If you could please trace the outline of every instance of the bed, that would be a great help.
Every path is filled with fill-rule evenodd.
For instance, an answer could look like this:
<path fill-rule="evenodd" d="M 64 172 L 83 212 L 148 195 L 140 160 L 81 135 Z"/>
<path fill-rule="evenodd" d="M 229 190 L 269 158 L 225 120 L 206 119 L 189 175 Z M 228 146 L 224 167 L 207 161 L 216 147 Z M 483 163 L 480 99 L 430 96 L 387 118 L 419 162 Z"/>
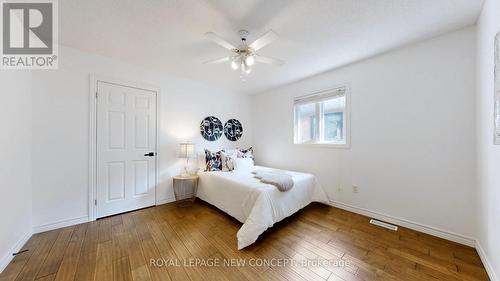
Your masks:
<path fill-rule="evenodd" d="M 199 172 L 199 184 L 197 197 L 213 205 L 243 223 L 237 234 L 238 250 L 242 249 L 254 243 L 257 239 L 267 228 L 300 210 L 312 202 L 318 202 L 327 203 L 327 197 L 323 190 L 317 182 L 315 176 L 311 174 L 288 171 L 283 171 L 292 176 L 294 185 L 291 190 L 284 192 L 279 191 L 275 186 L 261 182 L 249 171 L 213 171 L 211 172 Z M 254 170 L 270 170 L 270 168 L 255 166 Z"/>

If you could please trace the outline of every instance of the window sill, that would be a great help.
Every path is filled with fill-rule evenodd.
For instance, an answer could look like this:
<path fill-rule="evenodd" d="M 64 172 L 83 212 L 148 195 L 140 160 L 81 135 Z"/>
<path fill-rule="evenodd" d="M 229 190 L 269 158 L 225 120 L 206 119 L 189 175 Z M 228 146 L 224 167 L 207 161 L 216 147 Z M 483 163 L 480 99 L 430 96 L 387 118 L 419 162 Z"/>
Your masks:
<path fill-rule="evenodd" d="M 348 149 L 350 148 L 350 144 L 346 143 L 345 144 L 337 143 L 294 143 L 294 145 L 301 146 L 315 147 L 322 148 L 342 149 Z"/>

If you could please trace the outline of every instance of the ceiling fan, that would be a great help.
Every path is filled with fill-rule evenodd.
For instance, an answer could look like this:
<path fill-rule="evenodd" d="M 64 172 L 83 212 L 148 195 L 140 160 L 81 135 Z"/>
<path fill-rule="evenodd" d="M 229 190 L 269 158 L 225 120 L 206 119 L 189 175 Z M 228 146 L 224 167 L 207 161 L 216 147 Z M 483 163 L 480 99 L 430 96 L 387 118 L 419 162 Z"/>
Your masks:
<path fill-rule="evenodd" d="M 237 47 L 227 41 L 219 36 L 212 32 L 208 32 L 205 34 L 206 38 L 231 51 L 231 55 L 221 58 L 205 62 L 205 64 L 215 64 L 227 62 L 230 62 L 231 68 L 235 70 L 240 69 L 242 74 L 249 74 L 252 70 L 252 66 L 257 62 L 280 66 L 284 64 L 284 61 L 277 59 L 260 55 L 257 51 L 266 46 L 278 38 L 278 36 L 274 31 L 270 30 L 250 44 L 248 44 L 246 39 L 249 34 L 248 30 L 240 30 L 239 34 L 241 37 L 241 44 Z"/>

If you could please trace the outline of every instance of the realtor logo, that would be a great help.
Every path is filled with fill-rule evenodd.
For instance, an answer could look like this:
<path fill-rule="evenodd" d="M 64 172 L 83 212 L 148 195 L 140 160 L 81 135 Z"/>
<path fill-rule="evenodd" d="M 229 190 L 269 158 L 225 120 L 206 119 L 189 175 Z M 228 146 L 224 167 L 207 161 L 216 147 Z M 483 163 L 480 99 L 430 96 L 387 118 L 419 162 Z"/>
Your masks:
<path fill-rule="evenodd" d="M 21 1 L 3 0 L 1 3 L 2 27 L 1 60 L 1 68 L 10 69 L 53 69 L 57 68 L 57 4 L 56 0 L 36 1 Z"/>

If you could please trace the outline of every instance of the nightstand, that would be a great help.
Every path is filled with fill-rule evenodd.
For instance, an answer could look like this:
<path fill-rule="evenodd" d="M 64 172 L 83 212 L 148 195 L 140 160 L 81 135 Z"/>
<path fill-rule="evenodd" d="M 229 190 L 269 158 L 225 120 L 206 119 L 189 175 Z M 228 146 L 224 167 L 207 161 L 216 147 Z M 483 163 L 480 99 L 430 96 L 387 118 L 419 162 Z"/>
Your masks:
<path fill-rule="evenodd" d="M 197 193 L 199 177 L 196 175 L 189 175 L 187 176 L 179 175 L 173 177 L 173 187 L 176 201 L 180 207 L 190 207 L 196 198 L 196 193 Z"/>

